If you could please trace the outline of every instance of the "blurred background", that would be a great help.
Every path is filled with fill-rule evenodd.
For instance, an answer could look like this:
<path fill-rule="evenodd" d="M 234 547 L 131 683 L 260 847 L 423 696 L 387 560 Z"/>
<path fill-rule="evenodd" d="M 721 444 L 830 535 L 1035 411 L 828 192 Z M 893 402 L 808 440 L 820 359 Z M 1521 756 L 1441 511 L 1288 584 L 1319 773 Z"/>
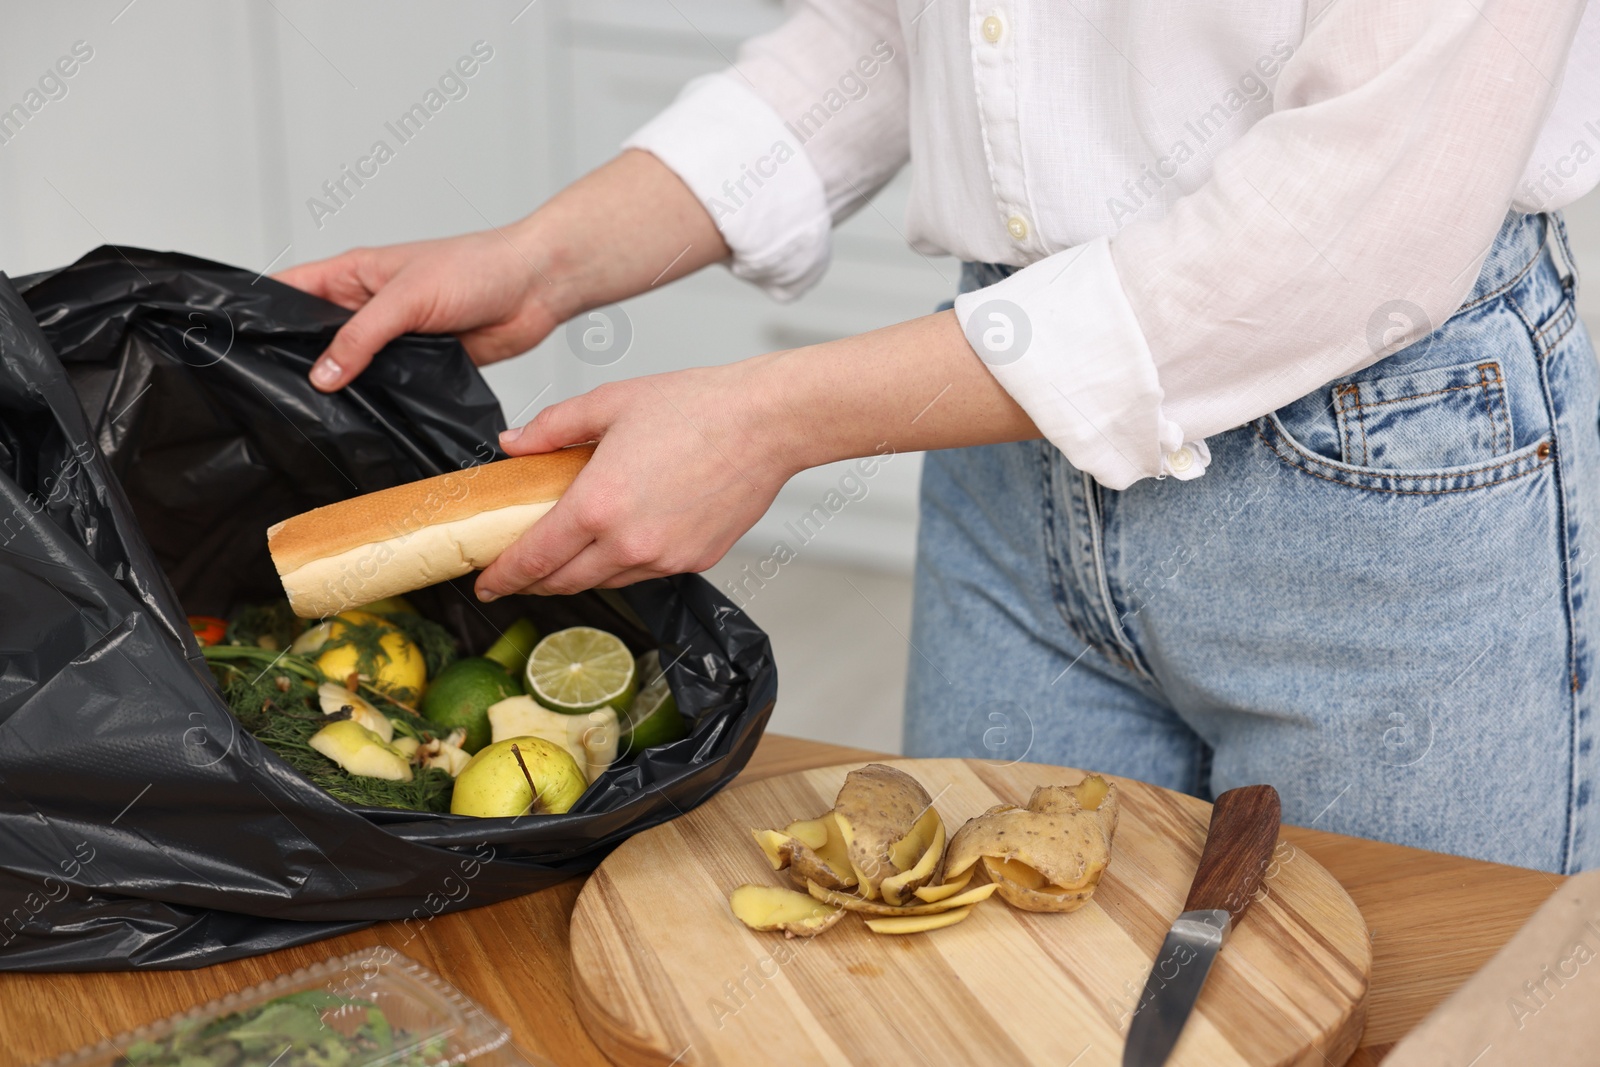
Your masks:
<path fill-rule="evenodd" d="M 260 0 L 222 5 L 199 0 L 112 0 L 8 8 L 0 54 L 0 269 L 13 276 L 61 266 L 104 242 L 179 251 L 265 272 L 361 246 L 437 237 L 509 223 L 609 156 L 691 77 L 727 65 L 741 39 L 772 27 L 784 17 L 779 0 L 512 0 L 455 5 L 368 0 L 331 5 L 305 0 Z M 773 730 L 897 753 L 908 642 L 919 456 L 901 454 L 888 463 L 804 546 L 782 530 L 836 487 L 841 472 L 823 467 L 793 479 L 765 518 L 708 577 L 724 589 L 783 538 L 798 554 L 764 585 L 748 582 L 739 598 L 776 644 L 783 684 Z M 780 306 L 717 267 L 626 303 L 633 342 L 617 362 L 598 367 L 576 358 L 560 330 L 531 354 L 485 369 L 511 423 L 525 422 L 541 406 L 614 379 L 734 359 L 851 334 L 926 313 L 956 291 L 958 264 L 910 252 L 901 236 L 907 178 L 904 173 L 835 233 L 833 265 L 823 283 L 796 303 Z M 1600 278 L 1600 198 L 1593 194 L 1567 211 L 1582 274 Z M 394 129 L 463 56 L 478 64 L 420 128 Z M 343 176 L 381 140 L 393 153 L 359 187 Z M 1579 296 L 1591 332 L 1600 327 L 1600 298 L 1592 288 Z M 61 57 L 73 57 L 71 77 L 55 74 Z"/>

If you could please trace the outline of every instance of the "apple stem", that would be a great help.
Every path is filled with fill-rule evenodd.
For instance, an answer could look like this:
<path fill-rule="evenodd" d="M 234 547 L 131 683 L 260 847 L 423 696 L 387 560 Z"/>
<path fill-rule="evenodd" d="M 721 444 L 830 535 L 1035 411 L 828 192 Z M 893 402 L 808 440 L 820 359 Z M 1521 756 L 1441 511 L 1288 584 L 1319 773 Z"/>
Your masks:
<path fill-rule="evenodd" d="M 529 804 L 530 811 L 536 805 L 541 792 L 535 784 L 525 763 L 519 746 L 514 742 L 510 747 L 518 765 L 529 785 L 533 795 L 533 799 Z"/>

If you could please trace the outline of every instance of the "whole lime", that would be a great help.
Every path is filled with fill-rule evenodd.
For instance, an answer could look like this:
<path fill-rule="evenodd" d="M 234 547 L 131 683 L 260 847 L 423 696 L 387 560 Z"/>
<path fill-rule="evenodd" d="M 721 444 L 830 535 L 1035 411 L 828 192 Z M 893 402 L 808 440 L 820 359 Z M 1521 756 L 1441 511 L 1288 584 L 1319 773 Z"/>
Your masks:
<path fill-rule="evenodd" d="M 461 728 L 466 730 L 467 736 L 462 748 L 469 753 L 475 753 L 491 740 L 491 729 L 487 713 L 490 706 L 506 698 L 520 694 L 520 688 L 503 666 L 489 659 L 475 657 L 457 660 L 442 670 L 427 689 L 418 709 L 425 718 L 446 730 Z"/>

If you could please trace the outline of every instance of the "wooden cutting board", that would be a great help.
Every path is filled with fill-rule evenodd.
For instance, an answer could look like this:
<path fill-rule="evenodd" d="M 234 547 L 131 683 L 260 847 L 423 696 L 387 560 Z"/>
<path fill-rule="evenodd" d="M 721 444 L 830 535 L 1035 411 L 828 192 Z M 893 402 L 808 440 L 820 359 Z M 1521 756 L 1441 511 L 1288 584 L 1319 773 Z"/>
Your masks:
<path fill-rule="evenodd" d="M 594 1040 L 618 1064 L 977 1064 L 1120 1065 L 1128 1021 L 1166 931 L 1181 909 L 1209 823 L 1209 804 L 1135 781 L 1118 778 L 1122 807 L 1109 866 L 1091 903 L 1071 914 L 1020 913 L 995 896 L 955 926 L 919 935 L 875 936 L 852 914 L 813 940 L 747 930 L 729 911 L 727 896 L 740 883 L 789 884 L 787 872 L 772 872 L 751 835 L 750 828 L 775 828 L 828 810 L 851 764 L 766 779 L 727 790 L 691 813 L 629 839 L 605 860 L 580 893 L 571 922 L 575 1007 Z M 1358 1045 L 1372 960 L 1368 930 L 1353 902 L 1326 870 L 1282 840 L 1258 899 L 1224 947 L 1170 1063 L 1200 1065 L 1343 1064 Z M 888 760 L 923 783 L 950 830 L 997 803 L 1024 804 L 1035 785 L 1076 783 L 1082 772 L 1055 766 L 953 760 Z"/>

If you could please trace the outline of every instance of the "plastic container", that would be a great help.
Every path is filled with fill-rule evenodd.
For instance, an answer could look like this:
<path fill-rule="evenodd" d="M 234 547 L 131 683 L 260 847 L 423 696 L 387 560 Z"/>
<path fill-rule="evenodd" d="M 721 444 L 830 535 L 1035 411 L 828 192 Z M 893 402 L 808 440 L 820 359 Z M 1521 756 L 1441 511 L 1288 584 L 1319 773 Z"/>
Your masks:
<path fill-rule="evenodd" d="M 482 1067 L 510 1067 L 530 1062 L 513 1048 L 509 1028 L 415 961 L 386 946 L 375 946 L 286 974 L 58 1058 L 41 1067 L 173 1067 L 189 1067 L 303 1067 L 335 1061 L 343 1067 L 445 1067 L 469 1063 Z"/>

